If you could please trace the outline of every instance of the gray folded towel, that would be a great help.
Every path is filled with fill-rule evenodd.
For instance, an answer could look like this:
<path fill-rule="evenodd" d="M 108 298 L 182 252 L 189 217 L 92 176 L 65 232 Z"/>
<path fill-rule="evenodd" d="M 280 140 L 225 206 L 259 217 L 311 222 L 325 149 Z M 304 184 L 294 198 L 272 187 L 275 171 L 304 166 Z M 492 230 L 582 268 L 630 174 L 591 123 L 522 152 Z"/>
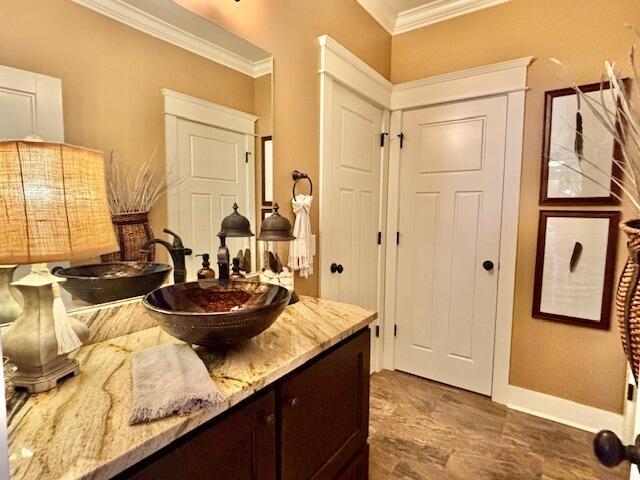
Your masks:
<path fill-rule="evenodd" d="M 211 407 L 224 399 L 208 372 L 204 364 L 188 344 L 167 344 L 139 351 L 133 353 L 133 410 L 129 421 L 131 425 L 164 417 L 174 414 L 187 415 L 199 409 Z"/>

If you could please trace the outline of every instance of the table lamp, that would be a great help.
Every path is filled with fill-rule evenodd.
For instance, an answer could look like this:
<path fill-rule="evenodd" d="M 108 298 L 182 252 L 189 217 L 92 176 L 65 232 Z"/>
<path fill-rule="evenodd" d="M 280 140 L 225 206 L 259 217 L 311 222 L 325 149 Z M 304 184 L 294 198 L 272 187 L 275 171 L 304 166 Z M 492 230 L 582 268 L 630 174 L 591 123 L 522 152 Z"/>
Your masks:
<path fill-rule="evenodd" d="M 45 262 L 73 260 L 96 256 L 118 250 L 107 202 L 103 154 L 99 152 L 64 144 L 35 141 L 1 141 L 0 146 L 0 230 L 3 234 L 0 244 L 0 264 L 33 264 L 31 274 L 11 284 L 20 291 L 24 299 L 24 311 L 1 333 L 3 352 L 17 368 L 15 385 L 34 393 L 52 389 L 63 377 L 79 374 L 79 362 L 66 356 L 87 340 L 89 332 L 84 324 L 68 316 L 60 297 L 60 282 L 65 281 L 50 274 Z"/>

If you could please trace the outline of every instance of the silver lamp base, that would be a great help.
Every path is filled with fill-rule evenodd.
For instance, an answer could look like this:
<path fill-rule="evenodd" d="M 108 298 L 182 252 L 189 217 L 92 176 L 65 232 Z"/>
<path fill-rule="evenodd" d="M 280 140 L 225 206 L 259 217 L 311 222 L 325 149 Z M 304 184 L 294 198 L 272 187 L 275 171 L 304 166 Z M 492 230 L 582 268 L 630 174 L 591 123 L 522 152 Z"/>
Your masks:
<path fill-rule="evenodd" d="M 56 386 L 61 379 L 70 375 L 76 375 L 80 373 L 78 362 L 74 359 L 67 356 L 69 352 L 77 348 L 88 339 L 89 333 L 87 326 L 81 322 L 68 316 L 64 308 L 54 308 L 54 288 L 61 280 L 49 274 L 44 265 L 44 272 L 33 273 L 12 284 L 20 290 L 24 299 L 24 310 L 15 321 L 1 331 L 3 352 L 17 368 L 14 379 L 14 386 L 25 388 L 31 393 L 43 392 Z M 56 327 L 62 321 L 77 337 L 67 349 L 63 344 L 59 349 Z M 58 353 L 59 350 L 67 353 Z"/>

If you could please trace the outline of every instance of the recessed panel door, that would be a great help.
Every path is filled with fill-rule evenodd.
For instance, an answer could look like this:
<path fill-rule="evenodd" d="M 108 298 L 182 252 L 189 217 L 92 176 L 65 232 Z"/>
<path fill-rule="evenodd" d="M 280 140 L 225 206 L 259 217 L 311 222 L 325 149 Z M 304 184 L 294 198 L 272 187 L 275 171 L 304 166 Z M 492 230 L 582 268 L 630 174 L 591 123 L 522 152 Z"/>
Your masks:
<path fill-rule="evenodd" d="M 403 113 L 404 147 L 401 154 L 398 266 L 397 279 L 397 329 L 395 363 L 397 369 L 487 395 L 491 394 L 502 198 L 507 102 L 504 96 L 424 108 Z"/>
<path fill-rule="evenodd" d="M 234 203 L 238 204 L 240 213 L 248 217 L 249 197 L 248 191 L 247 136 L 206 125 L 179 119 L 177 127 L 178 157 L 178 177 L 181 181 L 177 187 L 178 195 L 179 226 L 178 231 L 185 245 L 193 250 L 194 256 L 187 257 L 187 269 L 190 279 L 195 279 L 195 274 L 200 267 L 202 261 L 194 255 L 207 252 L 211 254 L 211 268 L 215 269 L 217 274 L 216 256 L 219 243 L 218 236 L 222 219 L 233 212 Z M 232 258 L 240 250 L 251 246 L 248 238 L 227 238 L 227 244 Z M 254 221 L 250 217 L 251 227 L 255 228 Z"/>

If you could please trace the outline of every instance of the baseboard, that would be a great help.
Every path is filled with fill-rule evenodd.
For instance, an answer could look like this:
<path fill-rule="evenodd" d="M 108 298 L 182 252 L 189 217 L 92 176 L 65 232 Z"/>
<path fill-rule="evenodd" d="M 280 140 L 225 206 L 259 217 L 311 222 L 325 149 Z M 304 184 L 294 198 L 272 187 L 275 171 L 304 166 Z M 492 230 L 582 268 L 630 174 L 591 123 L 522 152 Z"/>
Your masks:
<path fill-rule="evenodd" d="M 568 400 L 514 386 L 509 384 L 507 407 L 586 431 L 595 432 L 605 429 L 611 430 L 620 436 L 624 435 L 624 419 L 623 415 L 584 405 Z"/>

